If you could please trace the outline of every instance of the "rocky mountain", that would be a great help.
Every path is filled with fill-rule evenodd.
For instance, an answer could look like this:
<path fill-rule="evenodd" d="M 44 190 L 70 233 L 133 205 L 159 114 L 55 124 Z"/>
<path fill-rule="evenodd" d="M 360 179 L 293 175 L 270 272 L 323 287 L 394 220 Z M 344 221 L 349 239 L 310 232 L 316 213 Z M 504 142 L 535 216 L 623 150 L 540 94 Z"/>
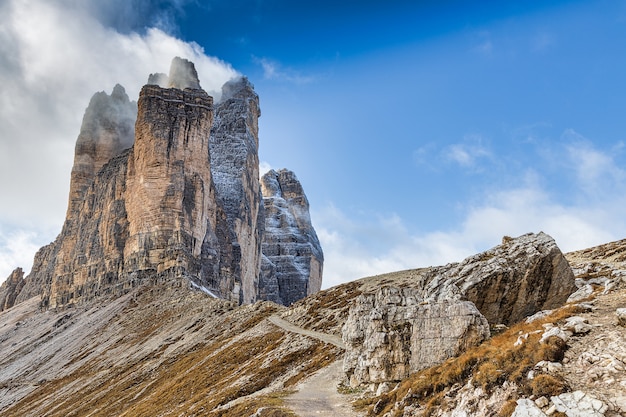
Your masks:
<path fill-rule="evenodd" d="M 309 202 L 295 174 L 287 170 L 269 171 L 259 179 L 258 146 L 259 98 L 246 78 L 228 81 L 218 104 L 202 89 L 192 63 L 176 58 L 168 74 L 151 74 L 135 105 L 118 85 L 111 94 L 97 93 L 88 106 L 76 147 L 66 220 L 57 240 L 39 250 L 28 277 L 18 267 L 0 288 L 0 416 L 222 416 L 253 417 L 334 416 L 345 417 L 500 416 L 504 417 L 583 416 L 626 416 L 626 240 L 564 255 L 550 236 L 542 233 L 503 238 L 500 245 L 456 263 L 362 278 L 321 292 L 323 254 L 309 215 Z"/>
<path fill-rule="evenodd" d="M 17 270 L 0 289 L 3 310 L 39 294 L 43 308 L 55 308 L 83 303 L 108 294 L 119 296 L 145 282 L 165 282 L 175 286 L 195 286 L 215 296 L 240 303 L 251 303 L 261 298 L 287 304 L 321 289 L 322 250 L 311 225 L 303 189 L 292 172 L 280 171 L 292 181 L 283 185 L 289 198 L 283 199 L 283 207 L 293 216 L 285 227 L 275 227 L 275 214 L 265 217 L 265 207 L 273 207 L 276 196 L 272 194 L 264 204 L 259 178 L 258 137 L 259 98 L 245 77 L 224 84 L 221 101 L 217 103 L 201 88 L 193 63 L 176 57 L 172 62 L 169 75 L 152 74 L 140 94 L 138 103 L 131 102 L 121 86 L 116 86 L 110 96 L 102 92 L 94 95 L 86 111 L 76 146 L 67 215 L 61 232 L 55 241 L 37 252 L 31 273 L 22 280 Z M 283 240 L 287 235 L 299 245 L 280 244 L 281 250 L 293 250 L 291 262 L 279 262 L 261 272 L 263 242 L 267 242 L 274 256 L 277 241 Z"/>
<path fill-rule="evenodd" d="M 289 305 L 298 300 L 319 291 L 322 281 L 323 255 L 319 241 L 310 220 L 308 201 L 301 185 L 293 172 L 286 170 L 275 171 L 271 170 L 262 177 L 261 182 L 265 214 L 265 233 L 262 245 L 261 283 L 260 290 L 263 299 L 273 301 L 279 304 Z"/>
<path fill-rule="evenodd" d="M 551 237 L 541 233 L 503 239 L 503 244 L 455 264 L 391 273 L 355 281 L 315 293 L 286 307 L 267 301 L 243 305 L 165 282 L 134 287 L 121 296 L 112 293 L 70 309 L 63 308 L 40 311 L 37 296 L 0 313 L 0 414 L 8 416 L 111 416 L 173 416 L 177 415 L 266 417 L 321 416 L 556 416 L 626 416 L 626 328 L 619 309 L 626 306 L 625 242 L 617 242 L 563 256 Z M 484 296 L 479 308 L 470 298 L 478 286 L 484 294 L 496 294 L 495 288 L 514 295 Z M 517 306 L 530 305 L 519 322 L 507 320 Z M 594 290 L 582 303 L 579 298 L 588 284 Z"/>
<path fill-rule="evenodd" d="M 239 306 L 237 302 L 217 299 L 169 281 L 140 285 L 120 296 L 112 293 L 70 309 L 40 311 L 37 296 L 0 313 L 0 414 L 8 416 L 118 415 L 122 416 L 183 415 L 232 416 L 360 416 L 532 416 L 555 415 L 580 416 L 618 416 L 626 414 L 626 328 L 619 324 L 619 308 L 626 306 L 625 266 L 621 254 L 626 252 L 626 243 L 620 242 L 563 256 L 551 237 L 541 233 L 503 239 L 503 244 L 456 264 L 392 273 L 355 281 L 310 295 L 285 308 L 269 301 Z M 477 286 L 487 295 L 499 288 L 512 296 L 485 297 L 479 309 L 469 298 Z M 506 320 L 525 299 L 534 305 L 518 323 Z M 594 291 L 583 303 L 575 300 L 588 284 Z"/>

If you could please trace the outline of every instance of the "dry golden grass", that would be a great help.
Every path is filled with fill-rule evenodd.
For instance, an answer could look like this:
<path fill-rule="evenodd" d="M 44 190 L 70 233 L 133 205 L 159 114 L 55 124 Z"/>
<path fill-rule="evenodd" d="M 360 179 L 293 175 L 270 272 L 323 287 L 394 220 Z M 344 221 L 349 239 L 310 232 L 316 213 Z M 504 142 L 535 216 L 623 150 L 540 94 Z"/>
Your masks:
<path fill-rule="evenodd" d="M 112 324 L 115 329 L 112 333 L 122 335 L 112 343 L 109 352 L 81 352 L 73 362 L 82 365 L 64 377 L 44 383 L 12 407 L 3 411 L 2 416 L 85 416 L 101 417 L 110 415 L 140 417 L 193 415 L 200 416 L 218 416 L 251 415 L 261 408 L 260 415 L 264 417 L 293 417 L 291 413 L 283 409 L 281 396 L 259 395 L 259 391 L 278 381 L 284 381 L 285 386 L 290 386 L 337 359 L 341 349 L 298 335 L 289 334 L 270 325 L 257 325 L 281 308 L 270 303 L 264 303 L 232 309 L 218 301 L 188 300 L 169 299 L 163 304 L 163 298 L 146 295 L 127 308 Z M 181 336 L 164 338 L 158 334 L 165 328 L 179 328 L 185 336 L 193 334 L 197 342 L 173 349 L 181 340 Z M 134 349 L 143 344 L 150 346 L 156 341 L 162 341 L 140 355 L 131 355 L 129 360 L 114 361 L 115 353 Z M 193 321 L 183 319 L 190 310 L 198 310 Z M 231 401 L 244 397 L 243 401 L 232 406 Z M 247 415 L 243 410 L 252 410 Z"/>
<path fill-rule="evenodd" d="M 456 384 L 465 384 L 472 376 L 475 386 L 481 386 L 487 393 L 507 380 L 516 383 L 520 390 L 519 395 L 528 395 L 541 392 L 552 395 L 563 392 L 565 385 L 548 376 L 536 377 L 532 385 L 526 377 L 530 369 L 537 363 L 543 360 L 562 360 L 566 347 L 565 343 L 559 338 L 550 338 L 547 343 L 539 344 L 543 324 L 559 322 L 580 311 L 574 306 L 567 306 L 554 312 L 549 316 L 531 323 L 520 323 L 476 347 L 470 349 L 458 357 L 449 359 L 442 364 L 414 374 L 400 384 L 399 388 L 381 396 L 364 399 L 357 402 L 357 407 L 367 410 L 370 416 L 382 415 L 392 410 L 397 401 L 405 406 L 418 403 L 425 406 L 427 416 L 437 408 L 446 390 Z M 521 345 L 513 346 L 521 334 L 528 334 L 528 338 Z M 511 404 L 504 406 L 501 415 L 505 416 L 511 408 Z M 403 407 L 396 409 L 398 416 L 402 415 Z"/>

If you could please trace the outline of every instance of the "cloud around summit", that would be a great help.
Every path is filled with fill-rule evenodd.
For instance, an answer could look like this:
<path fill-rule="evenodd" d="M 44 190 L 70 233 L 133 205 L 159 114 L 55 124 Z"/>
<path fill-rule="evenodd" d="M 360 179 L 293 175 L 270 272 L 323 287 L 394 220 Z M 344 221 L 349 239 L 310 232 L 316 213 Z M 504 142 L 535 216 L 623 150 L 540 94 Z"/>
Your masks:
<path fill-rule="evenodd" d="M 168 7 L 154 8 L 151 1 L 115 1 L 111 2 L 66 0 L 9 0 L 0 3 L 0 148 L 0 185 L 3 196 L 0 206 L 0 250 L 4 254 L 0 266 L 0 279 L 4 280 L 14 267 L 21 266 L 28 270 L 30 266 L 23 263 L 25 248 L 38 247 L 51 241 L 60 230 L 66 209 L 74 144 L 79 132 L 82 116 L 91 96 L 98 91 L 111 92 L 116 83 L 123 85 L 132 100 L 137 100 L 139 91 L 150 73 L 168 71 L 171 59 L 176 55 L 195 61 L 203 89 L 219 97 L 221 84 L 239 74 L 230 65 L 214 57 L 207 56 L 198 44 L 183 41 L 166 32 L 170 15 L 181 12 L 184 1 L 168 1 Z M 7 253 L 18 253 L 19 265 L 10 265 Z M 123 16 L 124 21 L 112 20 L 114 16 Z M 154 9 L 159 11 L 152 14 L 144 12 Z"/>

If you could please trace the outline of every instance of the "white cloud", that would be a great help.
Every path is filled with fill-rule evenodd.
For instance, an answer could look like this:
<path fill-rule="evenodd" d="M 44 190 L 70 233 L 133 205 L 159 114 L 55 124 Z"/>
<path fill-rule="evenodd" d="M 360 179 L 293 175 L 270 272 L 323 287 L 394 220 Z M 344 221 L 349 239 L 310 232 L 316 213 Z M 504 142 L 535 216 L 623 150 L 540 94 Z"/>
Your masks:
<path fill-rule="evenodd" d="M 574 168 L 579 185 L 584 192 L 590 196 L 598 197 L 600 195 L 607 196 L 626 191 L 622 188 L 626 182 L 626 171 L 619 166 L 614 159 L 614 155 L 595 149 L 591 143 L 585 138 L 573 130 L 569 129 L 563 134 L 563 138 L 567 143 L 565 147 L 570 162 L 570 166 Z M 619 153 L 620 144 L 617 149 Z"/>
<path fill-rule="evenodd" d="M 60 230 L 66 208 L 74 145 L 79 132 L 82 115 L 92 95 L 99 90 L 110 92 L 116 83 L 123 84 L 131 98 L 136 100 L 140 89 L 151 72 L 168 72 L 171 59 L 177 55 L 195 62 L 203 88 L 211 94 L 219 96 L 222 84 L 238 74 L 232 67 L 216 58 L 207 56 L 199 45 L 179 40 L 156 27 L 137 34 L 129 30 L 123 33 L 102 24 L 113 11 L 120 12 L 112 6 L 127 4 L 119 0 L 106 7 L 100 1 L 56 0 L 7 0 L 0 3 L 0 130 L 0 186 L 3 196 L 0 206 L 0 234 L 7 236 L 9 230 L 22 230 L 23 236 L 31 236 L 38 246 L 49 242 L 39 240 L 41 234 L 31 235 L 28 230 Z M 0 281 L 23 260 L 16 258 L 14 265 L 0 267 Z M 127 29 L 141 24 L 141 16 L 132 21 L 134 15 L 128 15 Z M 150 0 L 140 0 L 132 4 L 143 6 L 136 10 L 150 9 Z M 171 11 L 183 0 L 169 1 Z M 0 248 L 4 260 L 10 253 Z M 151 22 L 159 16 L 152 15 Z"/>
<path fill-rule="evenodd" d="M 272 80 L 278 80 L 285 81 L 296 84 L 307 84 L 314 81 L 315 77 L 308 75 L 304 75 L 293 69 L 289 68 L 285 68 L 277 62 L 266 58 L 253 57 L 255 62 L 262 67 L 264 74 L 264 78 Z"/>
<path fill-rule="evenodd" d="M 490 32 L 486 31 L 481 31 L 472 34 L 472 45 L 471 50 L 485 56 L 491 56 L 494 50 L 494 46 L 492 41 Z"/>
<path fill-rule="evenodd" d="M 37 250 L 41 247 L 38 236 L 33 232 L 17 231 L 17 232 L 6 234 L 0 233 L 0 272 L 1 270 L 0 281 L 3 281 L 16 267 L 21 266 L 26 275 L 32 268 L 33 256 Z"/>
<path fill-rule="evenodd" d="M 556 38 L 551 33 L 543 32 L 535 35 L 531 41 L 531 50 L 534 52 L 544 52 L 550 49 L 556 45 Z"/>
<path fill-rule="evenodd" d="M 325 255 L 324 278 L 324 288 L 363 277 L 399 270 L 437 265 L 460 261 L 466 257 L 499 244 L 503 236 L 518 236 L 526 233 L 543 231 L 551 235 L 564 252 L 585 248 L 622 238 L 626 235 L 626 222 L 623 218 L 623 208 L 626 204 L 626 192 L 616 196 L 608 196 L 604 199 L 581 199 L 577 205 L 567 205 L 560 202 L 541 185 L 542 181 L 536 172 L 528 171 L 518 187 L 485 191 L 479 203 L 467 206 L 462 221 L 445 229 L 419 233 L 411 233 L 404 220 L 394 214 L 372 216 L 368 219 L 359 218 L 356 213 L 345 213 L 331 205 L 312 215 Z M 626 190 L 626 184 L 621 177 L 612 177 L 612 187 Z M 592 148 L 585 154 L 601 159 L 607 155 Z M 578 154 L 574 153 L 570 164 Z"/>
<path fill-rule="evenodd" d="M 266 173 L 273 169 L 272 167 L 268 162 L 264 161 L 260 161 L 259 166 L 259 174 L 261 178 L 265 173 Z"/>
<path fill-rule="evenodd" d="M 477 168 L 480 160 L 492 158 L 492 153 L 484 143 L 483 138 L 479 135 L 467 135 L 462 143 L 453 144 L 444 149 L 443 152 L 444 158 L 448 160 L 456 163 L 462 167 L 467 168 Z"/>

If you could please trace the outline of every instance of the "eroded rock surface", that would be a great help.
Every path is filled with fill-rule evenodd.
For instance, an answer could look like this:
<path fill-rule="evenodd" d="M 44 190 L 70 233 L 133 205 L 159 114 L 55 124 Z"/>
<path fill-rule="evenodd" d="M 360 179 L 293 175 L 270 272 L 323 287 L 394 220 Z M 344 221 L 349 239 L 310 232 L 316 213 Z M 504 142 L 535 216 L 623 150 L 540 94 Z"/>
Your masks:
<path fill-rule="evenodd" d="M 379 384 L 388 381 L 399 381 L 407 377 L 410 373 L 436 365 L 448 358 L 459 354 L 468 348 L 478 344 L 490 336 L 489 325 L 487 321 L 470 301 L 448 300 L 425 302 L 416 290 L 409 288 L 383 287 L 374 294 L 362 295 L 358 297 L 355 304 L 350 310 L 349 315 L 343 330 L 343 339 L 347 347 L 344 363 L 344 370 L 353 387 L 366 383 Z"/>
<path fill-rule="evenodd" d="M 344 340 L 348 346 L 344 367 L 353 385 L 401 380 L 410 373 L 440 363 L 485 339 L 489 334 L 489 324 L 514 323 L 538 311 L 561 306 L 576 288 L 572 271 L 553 239 L 544 233 L 523 235 L 517 238 L 504 238 L 502 244 L 487 251 L 470 257 L 459 263 L 416 271 L 413 282 L 407 283 L 407 288 L 383 288 L 372 294 L 361 295 L 350 309 L 348 317 L 342 331 Z"/>
<path fill-rule="evenodd" d="M 261 261 L 261 243 L 263 232 L 263 210 L 260 192 L 258 150 L 258 119 L 260 115 L 259 99 L 252 86 L 245 77 L 227 82 L 222 89 L 222 99 L 215 109 L 215 122 L 211 131 L 210 144 L 210 156 L 211 172 L 215 182 L 217 202 L 223 207 L 228 225 L 227 234 L 223 239 L 230 242 L 232 247 L 232 258 L 228 260 L 223 256 L 224 262 L 230 263 L 233 274 L 240 277 L 242 298 L 243 303 L 256 302 L 259 285 L 259 276 Z"/>
<path fill-rule="evenodd" d="M 24 278 L 24 273 L 22 268 L 16 268 L 4 282 L 0 286 L 0 311 L 4 310 L 13 306 L 19 293 L 20 293 L 25 283 Z"/>
<path fill-rule="evenodd" d="M 322 249 L 315 231 L 311 223 L 309 212 L 309 203 L 300 182 L 292 171 L 282 169 L 278 171 L 271 170 L 264 175 L 261 181 L 265 215 L 265 229 L 262 247 L 263 256 L 259 292 L 261 298 L 286 305 L 319 291 L 322 283 L 323 257 Z"/>
<path fill-rule="evenodd" d="M 105 164 L 112 158 L 118 155 L 124 150 L 132 147 L 134 140 L 134 129 L 137 113 L 137 103 L 130 100 L 123 87 L 117 84 L 110 95 L 103 92 L 99 92 L 93 95 L 84 115 L 80 132 L 76 143 L 74 160 L 71 175 L 69 200 L 67 216 L 73 215 L 79 210 L 84 198 L 86 191 L 93 182 L 96 175 Z"/>
<path fill-rule="evenodd" d="M 502 244 L 482 253 L 470 257 L 459 263 L 433 270 L 423 288 L 428 299 L 455 298 L 466 299 L 473 302 L 490 323 L 495 324 L 501 323 L 508 324 L 515 323 L 536 312 L 561 306 L 576 289 L 573 271 L 554 240 L 544 232 L 526 234 L 516 238 L 504 237 Z"/>

